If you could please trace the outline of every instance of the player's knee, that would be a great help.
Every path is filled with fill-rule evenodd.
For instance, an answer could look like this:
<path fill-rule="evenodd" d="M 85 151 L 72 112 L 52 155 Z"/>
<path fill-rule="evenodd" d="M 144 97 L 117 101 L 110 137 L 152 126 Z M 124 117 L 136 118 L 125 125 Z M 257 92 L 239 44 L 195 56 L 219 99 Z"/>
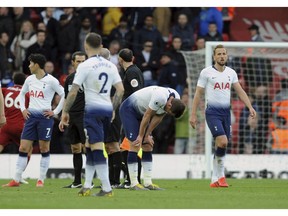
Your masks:
<path fill-rule="evenodd" d="M 49 152 L 50 150 L 50 141 L 45 141 L 41 140 L 40 142 L 39 140 L 39 149 L 41 153 L 45 152 Z"/>
<path fill-rule="evenodd" d="M 23 152 L 28 153 L 30 149 L 31 148 L 26 147 L 28 146 L 20 145 L 19 150 L 19 152 Z"/>
<path fill-rule="evenodd" d="M 215 141 L 216 141 L 216 146 L 222 148 L 227 148 L 228 144 L 228 141 L 226 136 L 221 136 L 217 137 Z"/>
<path fill-rule="evenodd" d="M 82 152 L 82 148 L 81 144 L 73 144 L 75 145 L 71 145 L 71 150 L 73 154 L 81 153 Z"/>
<path fill-rule="evenodd" d="M 143 151 L 152 151 L 153 150 L 153 146 L 151 144 L 147 143 L 145 144 L 143 144 L 142 147 Z"/>
<path fill-rule="evenodd" d="M 140 150 L 140 145 L 136 146 L 132 145 L 130 145 L 130 151 L 137 152 Z"/>
<path fill-rule="evenodd" d="M 110 152 L 113 153 L 120 151 L 120 145 L 116 142 L 115 142 L 111 144 L 110 147 Z"/>
<path fill-rule="evenodd" d="M 0 145 L 0 152 L 1 154 L 4 149 L 3 145 Z"/>

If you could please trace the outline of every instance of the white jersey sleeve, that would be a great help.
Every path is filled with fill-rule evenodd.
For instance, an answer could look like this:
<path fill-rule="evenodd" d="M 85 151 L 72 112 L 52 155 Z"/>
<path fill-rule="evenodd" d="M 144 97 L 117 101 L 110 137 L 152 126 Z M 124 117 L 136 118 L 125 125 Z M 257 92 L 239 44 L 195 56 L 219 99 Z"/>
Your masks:
<path fill-rule="evenodd" d="M 52 87 L 54 90 L 61 98 L 57 106 L 53 111 L 55 115 L 59 114 L 60 113 L 62 109 L 64 104 L 65 94 L 63 86 L 61 86 L 61 85 L 57 79 L 55 79 L 52 83 Z"/>
<path fill-rule="evenodd" d="M 22 113 L 26 108 L 25 105 L 25 95 L 29 90 L 27 82 L 28 84 L 28 80 L 30 76 L 28 77 L 27 77 L 24 83 L 18 96 L 19 97 L 20 109 Z"/>

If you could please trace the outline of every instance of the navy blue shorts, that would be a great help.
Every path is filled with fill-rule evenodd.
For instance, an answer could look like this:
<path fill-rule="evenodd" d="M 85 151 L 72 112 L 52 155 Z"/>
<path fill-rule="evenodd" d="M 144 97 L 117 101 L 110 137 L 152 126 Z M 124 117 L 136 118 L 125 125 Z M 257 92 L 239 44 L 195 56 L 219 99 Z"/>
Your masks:
<path fill-rule="evenodd" d="M 85 112 L 84 119 L 84 128 L 85 128 L 87 132 L 87 136 L 89 144 L 92 144 L 100 142 L 104 142 L 105 138 L 105 131 L 106 131 L 110 128 L 108 127 L 109 125 L 111 120 L 111 116 L 100 116 L 96 114 L 86 114 Z"/>
<path fill-rule="evenodd" d="M 134 107 L 131 100 L 130 102 L 129 98 L 128 98 L 121 104 L 119 113 L 123 128 L 126 138 L 130 140 L 131 141 L 135 141 L 138 135 L 139 131 L 140 124 L 142 119 L 143 115 L 142 115 L 134 109 Z"/>
<path fill-rule="evenodd" d="M 39 115 L 35 116 L 32 113 L 29 118 L 25 121 L 24 127 L 21 135 L 21 139 L 30 140 L 41 140 L 50 141 L 51 139 L 52 132 L 53 128 L 54 120 L 51 116 L 51 118 L 47 118 L 44 116 Z"/>
<path fill-rule="evenodd" d="M 229 115 L 218 115 L 212 114 L 214 115 L 208 114 L 206 114 L 206 121 L 209 128 L 214 138 L 218 136 L 225 135 L 226 135 L 228 139 L 231 137 L 231 116 Z"/>

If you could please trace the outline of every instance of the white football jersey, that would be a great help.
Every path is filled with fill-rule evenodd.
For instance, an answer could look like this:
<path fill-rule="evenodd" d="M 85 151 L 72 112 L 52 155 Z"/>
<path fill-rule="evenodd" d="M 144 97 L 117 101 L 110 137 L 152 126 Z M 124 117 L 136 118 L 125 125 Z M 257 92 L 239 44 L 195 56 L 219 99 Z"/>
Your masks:
<path fill-rule="evenodd" d="M 85 108 L 86 112 L 93 113 L 103 113 L 112 112 L 113 108 L 110 96 L 111 87 L 117 83 L 122 82 L 122 80 L 120 76 L 117 68 L 114 64 L 102 57 L 97 55 L 98 56 L 93 56 L 89 58 L 78 66 L 73 83 L 79 85 L 79 86 L 83 85 L 84 89 L 85 97 Z"/>
<path fill-rule="evenodd" d="M 238 82 L 238 77 L 235 71 L 229 67 L 226 66 L 223 72 L 219 72 L 213 65 L 202 70 L 199 77 L 198 81 L 197 86 L 205 88 L 205 93 L 207 100 L 207 104 L 206 113 L 211 114 L 230 114 L 230 108 L 231 100 L 230 102 L 232 84 Z"/>
<path fill-rule="evenodd" d="M 144 114 L 148 108 L 148 107 L 153 110 L 156 111 L 156 114 L 163 114 L 167 112 L 164 109 L 167 102 L 171 95 L 175 96 L 173 97 L 179 99 L 180 99 L 180 97 L 177 91 L 171 88 L 166 87 L 154 86 L 150 86 L 141 89 L 133 93 L 129 98 L 129 100 L 133 101 L 133 103 L 136 109 L 142 114 Z"/>
<path fill-rule="evenodd" d="M 51 105 L 53 98 L 56 92 L 60 97 L 64 97 L 64 88 L 62 87 L 57 79 L 51 75 L 46 73 L 46 74 L 41 80 L 37 79 L 35 74 L 31 75 L 27 77 L 24 83 L 20 93 L 18 97 L 20 97 L 20 107 L 22 112 L 25 108 L 25 95 L 28 91 L 29 93 L 29 106 L 28 108 L 30 112 L 41 113 L 46 110 L 51 110 Z"/>

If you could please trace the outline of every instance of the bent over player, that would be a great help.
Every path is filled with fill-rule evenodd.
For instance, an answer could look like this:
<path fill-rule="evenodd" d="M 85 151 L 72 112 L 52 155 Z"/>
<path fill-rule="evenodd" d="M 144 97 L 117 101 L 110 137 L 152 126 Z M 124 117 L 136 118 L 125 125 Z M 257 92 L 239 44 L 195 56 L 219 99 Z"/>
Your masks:
<path fill-rule="evenodd" d="M 120 106 L 120 116 L 126 138 L 128 139 L 130 145 L 130 149 L 128 153 L 128 160 L 127 158 L 128 167 L 131 183 L 130 190 L 162 190 L 158 185 L 152 183 L 152 151 L 154 142 L 151 133 L 162 120 L 166 113 L 174 116 L 177 118 L 181 116 L 185 110 L 185 106 L 176 90 L 170 88 L 155 86 L 148 86 L 150 87 L 143 88 L 135 92 L 126 99 Z M 144 186 L 140 184 L 137 179 L 138 169 L 137 154 L 141 147 L 143 151 L 142 155 L 143 181 Z"/>

